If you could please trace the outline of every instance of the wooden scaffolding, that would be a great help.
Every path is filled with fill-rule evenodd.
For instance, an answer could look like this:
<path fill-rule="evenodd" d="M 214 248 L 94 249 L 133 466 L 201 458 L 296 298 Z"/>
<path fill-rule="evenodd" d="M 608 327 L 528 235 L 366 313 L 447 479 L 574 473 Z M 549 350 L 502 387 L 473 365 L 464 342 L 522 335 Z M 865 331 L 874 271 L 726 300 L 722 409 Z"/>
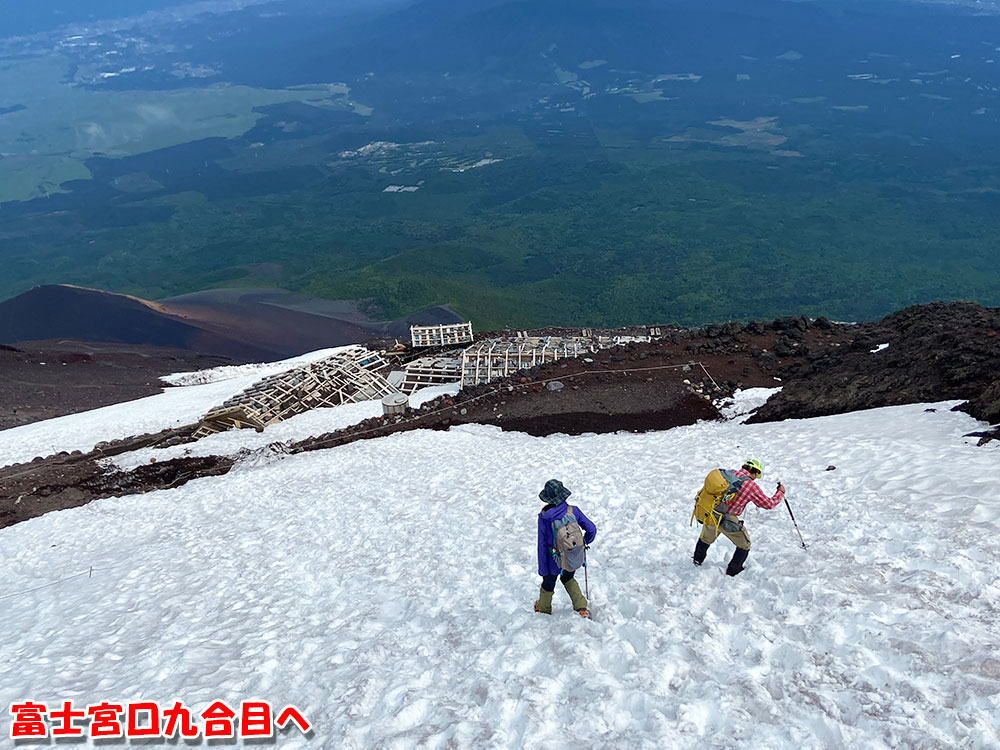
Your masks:
<path fill-rule="evenodd" d="M 412 361 L 407 364 L 404 371 L 404 376 L 399 388 L 402 393 L 411 394 L 417 389 L 433 385 L 456 383 L 462 381 L 463 353 L 460 351 L 449 354 L 420 358 Z"/>
<path fill-rule="evenodd" d="M 506 376 L 517 371 L 566 357 L 578 357 L 593 350 L 593 340 L 584 338 L 534 337 L 520 337 L 513 339 L 493 340 L 477 343 L 463 352 L 461 386 L 465 387 L 483 383 Z"/>
<path fill-rule="evenodd" d="M 471 321 L 466 323 L 431 326 L 411 326 L 411 338 L 413 347 L 432 347 L 459 346 L 473 341 L 473 334 Z"/>
<path fill-rule="evenodd" d="M 381 398 L 396 391 L 381 373 L 387 366 L 380 354 L 361 347 L 352 347 L 333 356 L 265 378 L 206 413 L 194 435 L 195 439 L 233 428 L 253 428 L 259 431 L 272 424 L 312 409 Z"/>

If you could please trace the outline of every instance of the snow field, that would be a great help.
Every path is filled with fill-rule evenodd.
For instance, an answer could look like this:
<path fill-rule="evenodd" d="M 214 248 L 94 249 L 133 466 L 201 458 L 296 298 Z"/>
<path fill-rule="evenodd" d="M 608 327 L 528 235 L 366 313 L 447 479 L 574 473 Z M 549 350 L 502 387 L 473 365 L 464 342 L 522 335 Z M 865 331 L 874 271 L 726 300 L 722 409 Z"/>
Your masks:
<path fill-rule="evenodd" d="M 767 425 L 705 423 L 659 433 L 537 438 L 483 426 L 411 432 L 312 453 L 246 462 L 225 476 L 201 479 L 173 490 L 100 501 L 0 530 L 0 560 L 7 571 L 0 597 L 0 626 L 9 646 L 0 657 L 0 705 L 20 700 L 181 700 L 199 711 L 212 700 L 263 700 L 298 706 L 315 726 L 314 738 L 282 734 L 282 748 L 538 747 L 745 748 L 994 748 L 1000 744 L 1000 585 L 996 581 L 998 448 L 961 437 L 979 424 L 945 405 L 900 407 Z M 721 537 L 701 569 L 689 563 L 698 530 L 688 525 L 692 497 L 710 468 L 736 465 L 749 454 L 764 461 L 766 491 L 782 480 L 809 548 L 804 552 L 783 505 L 769 512 L 751 506 L 745 517 L 753 545 L 746 572 L 734 579 L 720 575 L 733 546 Z M 538 590 L 535 553 L 537 493 L 551 477 L 560 478 L 599 529 L 588 568 L 594 621 L 578 619 L 559 585 L 551 618 L 531 612 Z M 27 591 L 89 569 L 95 574 Z"/>

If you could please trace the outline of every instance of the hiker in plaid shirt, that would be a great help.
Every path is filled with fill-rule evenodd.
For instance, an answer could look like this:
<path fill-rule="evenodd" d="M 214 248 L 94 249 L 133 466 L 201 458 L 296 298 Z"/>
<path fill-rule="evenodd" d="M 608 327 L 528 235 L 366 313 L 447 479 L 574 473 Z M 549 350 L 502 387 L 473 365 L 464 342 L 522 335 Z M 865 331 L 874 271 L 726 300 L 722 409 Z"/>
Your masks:
<path fill-rule="evenodd" d="M 746 478 L 739 490 L 724 506 L 721 523 L 717 526 L 707 523 L 703 524 L 700 536 L 694 552 L 693 561 L 695 565 L 702 565 L 709 547 L 717 538 L 720 533 L 734 543 L 736 549 L 725 571 L 728 576 L 737 576 L 743 569 L 752 544 L 740 516 L 750 502 L 764 509 L 772 509 L 784 499 L 785 487 L 779 483 L 775 494 L 769 498 L 755 481 L 762 476 L 763 467 L 760 461 L 750 458 L 744 461 L 742 468 L 734 472 L 737 477 Z"/>

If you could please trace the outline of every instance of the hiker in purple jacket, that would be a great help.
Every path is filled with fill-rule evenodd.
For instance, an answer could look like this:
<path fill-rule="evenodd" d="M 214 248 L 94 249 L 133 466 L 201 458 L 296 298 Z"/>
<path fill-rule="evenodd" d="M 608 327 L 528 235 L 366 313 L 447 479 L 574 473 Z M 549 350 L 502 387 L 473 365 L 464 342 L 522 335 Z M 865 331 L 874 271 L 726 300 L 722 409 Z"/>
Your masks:
<path fill-rule="evenodd" d="M 574 579 L 575 571 L 562 571 L 554 555 L 553 522 L 572 512 L 584 533 L 584 544 L 589 545 L 596 537 L 597 530 L 595 524 L 588 519 L 578 507 L 570 505 L 566 502 L 571 493 L 559 480 L 551 479 L 545 485 L 538 498 L 546 505 L 538 515 L 538 572 L 542 579 L 539 599 L 534 602 L 534 611 L 548 614 L 552 614 L 552 600 L 557 578 L 561 580 L 571 599 L 574 610 L 584 617 L 589 617 L 588 603 L 580 589 L 579 583 Z"/>

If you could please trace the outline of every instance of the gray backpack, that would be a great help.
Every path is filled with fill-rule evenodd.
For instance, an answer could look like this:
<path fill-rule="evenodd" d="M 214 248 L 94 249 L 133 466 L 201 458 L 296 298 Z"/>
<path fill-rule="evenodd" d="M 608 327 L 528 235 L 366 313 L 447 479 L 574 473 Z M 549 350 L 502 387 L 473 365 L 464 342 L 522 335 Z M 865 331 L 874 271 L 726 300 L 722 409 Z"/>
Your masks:
<path fill-rule="evenodd" d="M 585 548 L 583 531 L 576 518 L 574 509 L 571 505 L 563 517 L 552 522 L 553 538 L 554 545 L 552 554 L 561 570 L 567 572 L 577 570 L 585 564 Z"/>

